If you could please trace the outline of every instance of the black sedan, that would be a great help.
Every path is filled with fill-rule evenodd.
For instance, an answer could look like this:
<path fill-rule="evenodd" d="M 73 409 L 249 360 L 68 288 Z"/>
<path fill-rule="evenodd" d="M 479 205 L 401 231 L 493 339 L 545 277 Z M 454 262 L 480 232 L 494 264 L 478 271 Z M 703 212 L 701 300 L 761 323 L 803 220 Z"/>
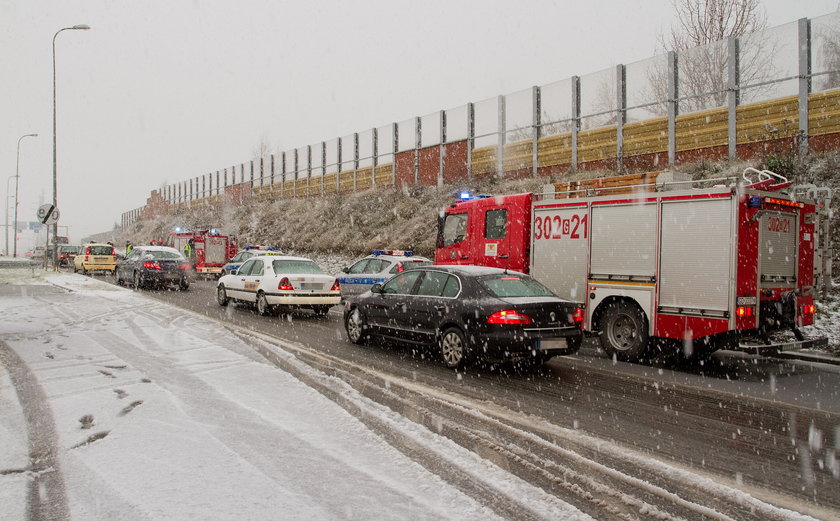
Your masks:
<path fill-rule="evenodd" d="M 136 289 L 153 285 L 161 286 L 166 285 L 174 285 L 183 290 L 188 290 L 191 266 L 185 257 L 174 248 L 159 246 L 137 246 L 131 250 L 127 256 L 117 261 L 115 272 L 118 285 L 124 285 L 127 281 Z"/>
<path fill-rule="evenodd" d="M 581 345 L 583 311 L 577 304 L 561 299 L 528 275 L 496 268 L 472 266 L 427 266 L 408 270 L 360 295 L 348 297 L 344 305 L 344 321 L 349 341 L 358 344 L 364 343 L 371 334 L 397 340 L 437 346 L 446 366 L 455 369 L 461 368 L 474 358 L 496 361 L 508 359 L 540 364 L 553 356 L 576 353 Z"/>

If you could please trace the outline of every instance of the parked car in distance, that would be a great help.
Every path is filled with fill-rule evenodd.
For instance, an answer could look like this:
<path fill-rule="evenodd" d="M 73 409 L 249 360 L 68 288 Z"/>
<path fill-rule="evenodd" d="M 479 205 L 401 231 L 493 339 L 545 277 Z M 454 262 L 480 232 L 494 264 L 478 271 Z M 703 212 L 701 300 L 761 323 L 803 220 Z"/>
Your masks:
<path fill-rule="evenodd" d="M 583 309 L 576 304 L 562 299 L 528 275 L 497 268 L 470 266 L 426 266 L 400 273 L 383 284 L 377 283 L 368 292 L 346 298 L 344 304 L 344 322 L 349 341 L 358 344 L 364 343 L 371 334 L 406 342 L 436 346 L 445 365 L 457 370 L 477 358 L 493 361 L 513 360 L 536 365 L 553 357 L 577 352 L 582 341 Z"/>
<path fill-rule="evenodd" d="M 262 255 L 283 255 L 282 251 L 275 247 L 269 246 L 247 246 L 242 249 L 223 266 L 220 276 L 236 272 L 242 265 L 245 261 L 255 256 Z"/>
<path fill-rule="evenodd" d="M 340 284 L 343 297 L 360 294 L 368 290 L 373 284 L 385 282 L 394 275 L 410 268 L 432 265 L 432 261 L 424 257 L 414 256 L 412 251 L 398 250 L 373 250 L 372 254 L 343 269 L 343 273 L 337 275 Z"/>
<path fill-rule="evenodd" d="M 217 281 L 217 302 L 222 306 L 226 306 L 232 300 L 255 304 L 260 315 L 271 315 L 280 309 L 309 308 L 319 315 L 325 315 L 332 306 L 341 303 L 340 286 L 336 278 L 327 274 L 314 262 L 308 258 L 287 256 L 265 255 L 249 258 L 235 274 L 224 275 Z"/>
<path fill-rule="evenodd" d="M 70 266 L 74 264 L 74 260 L 76 255 L 81 251 L 82 247 L 77 245 L 60 245 L 59 248 L 59 266 Z"/>
<path fill-rule="evenodd" d="M 95 271 L 106 271 L 113 272 L 116 264 L 116 257 L 114 248 L 111 244 L 97 243 L 84 244 L 81 250 L 74 258 L 74 272 L 80 271 L 84 274 Z"/>
<path fill-rule="evenodd" d="M 184 256 L 173 248 L 162 246 L 135 246 L 125 258 L 117 261 L 115 273 L 118 285 L 130 284 L 136 289 L 151 286 L 162 286 L 166 285 L 175 286 L 182 290 L 189 289 L 192 267 Z"/>

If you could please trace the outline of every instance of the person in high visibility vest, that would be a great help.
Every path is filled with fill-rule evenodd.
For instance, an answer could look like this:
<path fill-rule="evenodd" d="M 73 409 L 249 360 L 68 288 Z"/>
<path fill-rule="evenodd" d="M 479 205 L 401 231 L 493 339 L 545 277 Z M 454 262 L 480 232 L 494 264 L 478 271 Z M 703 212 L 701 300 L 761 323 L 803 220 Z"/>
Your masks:
<path fill-rule="evenodd" d="M 133 247 L 130 241 L 126 241 L 125 250 L 125 254 L 128 255 L 131 251 L 133 248 Z"/>
<path fill-rule="evenodd" d="M 193 251 L 193 239 L 190 239 L 184 247 L 184 254 L 187 259 L 192 259 Z"/>

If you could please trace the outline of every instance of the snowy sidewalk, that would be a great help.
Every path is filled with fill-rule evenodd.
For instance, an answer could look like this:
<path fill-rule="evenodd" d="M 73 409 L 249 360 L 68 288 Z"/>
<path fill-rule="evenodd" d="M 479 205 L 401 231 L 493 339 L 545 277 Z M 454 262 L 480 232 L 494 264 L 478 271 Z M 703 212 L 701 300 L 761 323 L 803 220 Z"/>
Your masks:
<path fill-rule="evenodd" d="M 60 519 L 144 520 L 375 519 L 494 519 L 497 515 L 389 445 L 343 409 L 288 374 L 271 365 L 220 324 L 119 287 L 76 275 L 50 274 L 38 283 L 0 284 L 0 474 L 0 520 L 26 520 L 28 509 L 56 512 Z M 581 512 L 479 459 L 445 439 L 426 431 L 418 434 L 418 445 L 435 443 L 434 450 L 451 456 L 451 460 L 531 501 L 549 519 L 590 519 Z M 31 458 L 33 421 L 54 428 L 54 439 L 41 439 L 58 467 L 39 470 Z M 30 413 L 40 407 L 45 412 L 40 416 Z M 29 390 L 21 390 L 21 381 L 28 382 Z M 55 473 L 52 484 L 43 476 Z"/>

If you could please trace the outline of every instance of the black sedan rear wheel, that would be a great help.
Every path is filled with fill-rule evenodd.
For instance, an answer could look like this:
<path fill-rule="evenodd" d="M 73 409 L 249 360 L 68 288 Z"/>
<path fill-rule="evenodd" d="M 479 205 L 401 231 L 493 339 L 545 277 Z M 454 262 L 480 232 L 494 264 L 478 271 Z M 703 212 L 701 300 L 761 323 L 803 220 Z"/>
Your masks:
<path fill-rule="evenodd" d="M 367 340 L 368 335 L 364 318 L 358 308 L 355 308 L 347 317 L 345 320 L 345 327 L 349 340 L 353 343 L 359 345 L 364 344 Z"/>
<path fill-rule="evenodd" d="M 442 335 L 439 342 L 443 361 L 446 366 L 451 369 L 462 369 L 466 364 L 468 356 L 468 348 L 465 335 L 458 327 L 449 327 Z"/>

